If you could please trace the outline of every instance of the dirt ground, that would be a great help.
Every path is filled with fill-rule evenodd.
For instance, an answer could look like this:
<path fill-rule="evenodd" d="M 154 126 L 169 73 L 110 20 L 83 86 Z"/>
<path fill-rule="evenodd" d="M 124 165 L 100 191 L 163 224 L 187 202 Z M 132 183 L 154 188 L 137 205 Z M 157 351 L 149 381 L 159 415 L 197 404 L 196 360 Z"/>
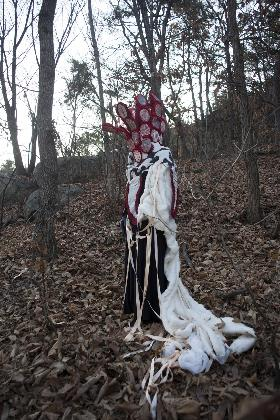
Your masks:
<path fill-rule="evenodd" d="M 1 231 L 0 267 L 1 295 L 0 320 L 0 403 L 1 419 L 149 419 L 149 409 L 140 383 L 150 366 L 152 358 L 161 352 L 157 344 L 149 351 L 123 359 L 126 353 L 142 348 L 141 342 L 125 343 L 123 339 L 129 318 L 122 315 L 122 298 L 124 287 L 124 243 L 118 223 L 119 214 L 112 220 L 102 182 L 95 181 L 84 186 L 84 193 L 58 213 L 57 230 L 59 257 L 52 266 L 48 266 L 43 280 L 32 260 L 32 240 L 33 224 L 18 220 Z M 157 419 L 231 419 L 247 401 L 271 395 L 275 392 L 275 358 L 279 352 L 279 315 L 280 247 L 279 239 L 273 237 L 280 194 L 280 156 L 272 153 L 259 157 L 261 196 L 264 221 L 253 225 L 246 224 L 244 209 L 246 198 L 245 165 L 239 161 L 231 168 L 232 160 L 223 158 L 204 163 L 192 161 L 179 162 L 180 204 L 178 211 L 178 236 L 181 252 L 181 276 L 194 298 L 218 315 L 230 315 L 255 328 L 258 339 L 254 348 L 245 354 L 233 357 L 223 366 L 214 363 L 208 373 L 195 376 L 179 369 L 173 369 L 173 380 L 159 386 Z M 53 330 L 45 326 L 43 295 L 47 298 L 49 315 L 55 325 Z M 193 267 L 186 267 L 184 251 L 187 244 Z M 152 325 L 144 330 L 157 333 L 159 325 Z"/>

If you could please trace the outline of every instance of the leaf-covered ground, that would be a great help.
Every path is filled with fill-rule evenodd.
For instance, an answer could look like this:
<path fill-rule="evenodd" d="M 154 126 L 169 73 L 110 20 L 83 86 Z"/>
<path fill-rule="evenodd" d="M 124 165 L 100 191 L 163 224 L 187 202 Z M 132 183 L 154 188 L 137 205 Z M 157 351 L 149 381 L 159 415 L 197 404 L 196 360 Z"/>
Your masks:
<path fill-rule="evenodd" d="M 53 266 L 46 269 L 45 281 L 50 317 L 56 326 L 55 330 L 47 329 L 44 323 L 44 308 L 40 296 L 44 291 L 41 280 L 34 270 L 32 234 L 33 224 L 17 223 L 6 227 L 1 234 L 0 266 L 1 296 L 0 319 L 0 409 L 3 420 L 10 418 L 33 419 L 149 419 L 149 408 L 141 388 L 141 382 L 150 365 L 152 357 L 159 354 L 159 346 L 155 345 L 152 350 L 123 359 L 124 354 L 141 348 L 141 343 L 126 344 L 123 340 L 129 318 L 122 316 L 123 272 L 123 255 L 124 243 L 118 225 L 118 216 L 113 220 L 108 217 L 110 207 L 100 181 L 84 185 L 84 194 L 58 213 L 57 232 L 60 256 Z M 245 169 L 241 161 L 231 168 L 229 159 L 217 159 L 208 163 L 189 161 L 179 163 L 181 202 L 178 215 L 178 238 L 182 252 L 182 278 L 194 297 L 218 315 L 230 315 L 240 319 L 256 329 L 258 341 L 253 350 L 238 357 L 232 357 L 223 367 L 215 363 L 207 374 L 195 376 L 175 368 L 173 381 L 161 385 L 159 390 L 158 419 L 231 419 L 245 399 L 271 395 L 274 391 L 274 369 L 271 342 L 279 349 L 279 294 L 280 264 L 279 241 L 271 236 L 275 222 L 275 211 L 279 202 L 280 180 L 280 157 L 276 153 L 259 157 L 262 205 L 266 219 L 260 224 L 246 225 L 243 211 L 246 198 Z M 187 243 L 193 266 L 186 268 L 184 252 Z M 158 334 L 159 325 L 152 325 L 148 330 Z M 244 286 L 244 281 L 251 287 L 252 296 Z"/>

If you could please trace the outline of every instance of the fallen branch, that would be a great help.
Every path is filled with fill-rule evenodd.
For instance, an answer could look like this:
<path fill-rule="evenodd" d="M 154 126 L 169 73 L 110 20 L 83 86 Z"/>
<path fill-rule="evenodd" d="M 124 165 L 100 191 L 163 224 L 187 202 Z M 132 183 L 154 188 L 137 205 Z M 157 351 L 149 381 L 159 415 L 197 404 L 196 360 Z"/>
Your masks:
<path fill-rule="evenodd" d="M 236 297 L 236 296 L 243 295 L 247 293 L 247 289 L 243 287 L 244 288 L 241 288 L 222 294 L 222 299 L 227 300 L 229 300 Z"/>

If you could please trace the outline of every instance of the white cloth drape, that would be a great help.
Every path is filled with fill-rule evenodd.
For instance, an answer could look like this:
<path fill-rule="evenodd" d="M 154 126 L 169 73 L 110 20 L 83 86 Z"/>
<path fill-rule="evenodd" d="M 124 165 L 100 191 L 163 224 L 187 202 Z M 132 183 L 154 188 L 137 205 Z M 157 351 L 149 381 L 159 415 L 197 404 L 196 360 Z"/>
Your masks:
<path fill-rule="evenodd" d="M 163 349 L 163 357 L 171 357 L 177 352 L 176 364 L 196 374 L 209 369 L 213 360 L 224 363 L 231 352 L 240 353 L 248 350 L 254 345 L 256 338 L 254 330 L 239 322 L 235 322 L 231 317 L 219 318 L 193 299 L 189 292 L 180 279 L 179 247 L 176 238 L 176 223 L 171 214 L 171 205 L 174 192 L 172 185 L 171 173 L 173 169 L 168 162 L 169 148 L 157 152 L 159 159 L 149 167 L 145 183 L 145 188 L 140 200 L 136 219 L 139 224 L 146 219 L 157 229 L 163 231 L 166 238 L 167 246 L 164 264 L 164 269 L 168 282 L 168 287 L 161 295 L 159 290 L 160 315 L 164 328 L 171 335 Z M 228 336 L 232 337 L 237 336 L 229 346 L 226 342 Z"/>

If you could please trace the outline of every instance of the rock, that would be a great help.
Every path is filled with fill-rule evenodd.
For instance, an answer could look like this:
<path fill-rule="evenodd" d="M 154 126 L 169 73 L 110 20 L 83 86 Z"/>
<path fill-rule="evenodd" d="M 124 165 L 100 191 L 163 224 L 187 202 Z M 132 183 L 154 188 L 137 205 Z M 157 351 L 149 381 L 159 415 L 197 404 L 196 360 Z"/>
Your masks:
<path fill-rule="evenodd" d="M 68 185 L 62 185 L 58 186 L 58 207 L 62 207 L 68 203 L 68 200 L 72 199 L 80 194 L 84 191 L 81 187 L 77 185 L 70 184 Z M 36 213 L 40 209 L 41 203 L 41 191 L 42 190 L 38 189 L 31 193 L 26 202 L 23 209 L 25 219 L 31 219 Z"/>
<path fill-rule="evenodd" d="M 73 184 L 68 184 L 70 185 L 59 185 L 58 188 L 58 194 L 59 198 L 58 200 L 61 207 L 67 204 L 69 199 L 72 199 L 79 195 L 83 193 L 83 189 L 81 186 Z"/>
<path fill-rule="evenodd" d="M 225 269 L 222 269 L 220 274 L 224 277 L 227 275 L 228 271 L 228 270 L 224 268 Z"/>
<path fill-rule="evenodd" d="M 37 189 L 37 190 L 30 194 L 24 206 L 23 211 L 25 219 L 30 219 L 36 212 L 40 208 L 41 202 L 41 191 Z"/>
<path fill-rule="evenodd" d="M 0 201 L 1 203 L 4 195 L 4 205 L 18 203 L 23 203 L 28 196 L 34 191 L 38 188 L 38 187 L 34 181 L 27 177 L 22 176 L 10 175 L 0 175 Z"/>
<path fill-rule="evenodd" d="M 13 214 L 9 214 L 5 216 L 4 215 L 2 222 L 2 227 L 5 227 L 11 224 L 16 222 L 17 221 L 17 217 L 16 219 Z"/>
<path fill-rule="evenodd" d="M 58 184 L 69 184 L 86 182 L 90 180 L 99 176 L 101 171 L 101 157 L 97 156 L 75 156 L 71 157 L 61 157 L 57 159 L 58 167 Z M 42 184 L 42 176 L 41 163 L 39 162 L 36 166 L 33 175 L 34 179 L 39 186 L 43 185 Z"/>
<path fill-rule="evenodd" d="M 95 178 L 100 177 L 102 165 L 102 156 L 83 156 L 79 157 L 64 157 L 58 158 L 58 185 L 81 183 L 86 182 Z M 24 176 L 10 175 L 0 174 L 0 204 L 4 195 L 4 206 L 16 203 L 23 204 L 28 197 L 42 185 L 41 163 L 39 162 L 36 166 L 32 179 Z M 34 199 L 38 201 L 38 198 Z"/>

